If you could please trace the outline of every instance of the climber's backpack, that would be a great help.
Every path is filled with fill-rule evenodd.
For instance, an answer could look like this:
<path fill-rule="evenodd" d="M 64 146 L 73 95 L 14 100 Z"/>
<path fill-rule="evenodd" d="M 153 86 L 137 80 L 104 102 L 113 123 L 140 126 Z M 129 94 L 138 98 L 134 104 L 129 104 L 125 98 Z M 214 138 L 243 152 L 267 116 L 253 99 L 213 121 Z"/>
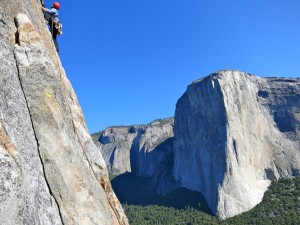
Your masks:
<path fill-rule="evenodd" d="M 55 27 L 58 31 L 58 35 L 62 35 L 63 34 L 62 29 L 62 24 L 59 20 L 55 20 L 54 24 L 55 22 Z"/>

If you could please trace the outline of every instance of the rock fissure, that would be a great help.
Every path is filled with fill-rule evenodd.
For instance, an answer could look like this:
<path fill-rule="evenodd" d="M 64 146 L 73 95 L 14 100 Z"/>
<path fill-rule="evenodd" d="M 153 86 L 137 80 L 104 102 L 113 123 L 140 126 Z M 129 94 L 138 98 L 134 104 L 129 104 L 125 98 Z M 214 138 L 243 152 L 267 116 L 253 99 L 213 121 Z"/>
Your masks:
<path fill-rule="evenodd" d="M 80 138 L 77 132 L 75 124 L 73 119 L 71 119 L 73 130 L 74 133 L 81 148 L 82 152 L 85 157 L 86 161 L 87 161 L 90 168 L 96 180 L 99 182 L 97 178 L 96 174 L 94 170 L 91 161 L 90 163 L 90 158 L 88 157 L 86 151 L 85 153 L 84 147 L 80 140 Z M 68 103 L 67 98 L 65 93 L 63 91 L 63 97 L 69 110 L 70 115 L 72 112 L 70 105 Z M 60 65 L 58 65 L 59 69 L 60 70 L 58 70 L 61 83 L 64 87 L 66 89 L 65 83 L 64 83 L 61 71 Z"/>
<path fill-rule="evenodd" d="M 89 158 L 84 150 L 83 144 L 81 142 L 77 132 L 76 133 L 76 128 L 73 120 L 72 119 L 72 123 L 74 134 L 76 135 L 78 143 L 79 143 L 83 154 L 85 157 L 85 159 L 88 163 L 89 167 L 91 170 L 93 174 L 95 179 L 98 181 L 97 176 L 96 178 L 96 174 L 90 161 Z"/>
<path fill-rule="evenodd" d="M 17 67 L 19 81 L 22 93 L 23 93 L 25 101 L 29 115 L 31 123 L 32 131 L 33 129 L 34 136 L 37 146 L 38 154 L 40 162 L 42 166 L 42 170 L 45 180 L 47 187 L 51 196 L 54 200 L 57 207 L 58 207 L 58 211 L 60 218 L 62 224 L 64 225 L 63 216 L 62 218 L 60 206 L 57 200 L 53 194 L 51 188 L 47 179 L 47 174 L 46 176 L 44 164 L 42 157 L 41 157 L 39 140 L 38 140 L 34 127 L 32 119 L 32 117 L 25 93 L 23 88 L 21 80 L 20 75 L 19 69 L 16 56 L 14 55 L 16 62 L 16 69 Z M 27 57 L 29 56 L 26 53 Z"/>
<path fill-rule="evenodd" d="M 104 161 L 89 135 L 82 112 L 71 84 L 67 78 L 54 47 L 40 10 L 40 6 L 37 1 L 27 1 L 25 5 L 22 0 L 12 0 L 8 2 L 0 0 L 0 20 L 7 18 L 5 26 L 0 22 L 1 33 L 0 38 L 1 59 L 0 64 L 0 81 L 3 86 L 0 90 L 0 112 L 2 125 L 7 131 L 8 140 L 5 145 L 1 145 L 0 158 L 4 163 L 0 164 L 1 176 L 5 173 L 10 176 L 0 177 L 5 185 L 0 185 L 0 191 L 6 191 L 9 185 L 10 189 L 4 197 L 4 201 L 0 206 L 0 223 L 9 225 L 16 224 L 43 224 L 47 225 L 74 224 L 94 225 L 129 224 L 121 205 L 111 189 L 106 188 L 110 185 Z M 13 144 L 21 163 L 17 165 L 9 154 L 5 152 Z M 103 181 L 107 182 L 105 186 L 102 186 Z"/>
<path fill-rule="evenodd" d="M 96 174 L 97 174 L 94 170 L 93 166 L 88 157 L 86 151 L 85 153 L 83 145 L 81 142 L 79 137 L 73 120 L 72 121 L 73 129 L 75 134 L 80 145 L 83 153 L 86 159 L 93 174 L 95 179 L 103 188 L 107 195 L 112 194 L 112 188 L 111 188 L 108 180 L 106 180 L 103 178 L 99 181 Z M 114 215 L 117 219 L 120 225 L 121 224 L 127 224 L 122 222 L 120 217 L 119 214 L 116 209 L 116 205 L 112 203 L 113 199 L 112 201 L 111 197 L 107 196 L 108 197 L 108 201 L 112 211 L 113 211 Z"/>

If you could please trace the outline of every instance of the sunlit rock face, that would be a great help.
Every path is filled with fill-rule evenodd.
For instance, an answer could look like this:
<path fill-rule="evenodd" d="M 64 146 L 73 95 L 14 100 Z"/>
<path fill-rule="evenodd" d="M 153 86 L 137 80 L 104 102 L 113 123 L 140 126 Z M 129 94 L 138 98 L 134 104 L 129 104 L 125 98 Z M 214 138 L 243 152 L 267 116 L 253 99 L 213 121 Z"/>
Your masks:
<path fill-rule="evenodd" d="M 88 134 L 83 115 L 72 87 L 66 76 L 54 47 L 51 36 L 47 28 L 40 9 L 40 1 L 17 0 L 0 1 L 0 136 L 0 224 L 12 225 L 21 224 L 128 224 L 127 219 L 119 202 L 111 188 L 104 160 Z"/>
<path fill-rule="evenodd" d="M 174 169 L 173 174 L 176 180 L 182 187 L 201 192 L 204 196 L 213 213 L 222 219 L 239 214 L 252 208 L 260 202 L 271 181 L 284 177 L 298 176 L 300 169 L 300 152 L 299 141 L 300 135 L 299 131 L 300 125 L 300 79 L 274 78 L 264 78 L 237 71 L 227 71 L 216 73 L 192 83 L 182 97 L 178 100 L 175 114 L 174 137 Z"/>

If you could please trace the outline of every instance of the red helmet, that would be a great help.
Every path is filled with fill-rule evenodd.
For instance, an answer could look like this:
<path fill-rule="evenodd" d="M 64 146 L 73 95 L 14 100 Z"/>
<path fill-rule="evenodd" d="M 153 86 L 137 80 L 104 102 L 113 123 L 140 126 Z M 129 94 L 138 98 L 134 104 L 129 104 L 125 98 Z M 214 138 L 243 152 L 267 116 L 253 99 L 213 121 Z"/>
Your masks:
<path fill-rule="evenodd" d="M 53 5 L 54 8 L 59 9 L 60 9 L 60 4 L 58 2 L 54 2 Z"/>

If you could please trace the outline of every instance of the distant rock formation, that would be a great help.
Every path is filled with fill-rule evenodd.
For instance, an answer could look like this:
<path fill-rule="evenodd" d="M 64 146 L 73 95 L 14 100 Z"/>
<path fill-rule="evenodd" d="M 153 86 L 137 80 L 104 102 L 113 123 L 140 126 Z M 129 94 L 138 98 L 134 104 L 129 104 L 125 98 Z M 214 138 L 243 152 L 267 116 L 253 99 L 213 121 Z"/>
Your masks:
<path fill-rule="evenodd" d="M 88 134 L 83 115 L 75 94 L 65 74 L 60 62 L 47 27 L 41 12 L 40 1 L 18 0 L 0 1 L 0 130 L 0 224 L 10 225 L 21 224 L 74 224 L 93 225 L 128 224 L 127 219 L 119 202 L 111 188 L 104 160 Z"/>
<path fill-rule="evenodd" d="M 213 213 L 222 219 L 236 215 L 252 208 L 260 202 L 271 181 L 284 177 L 298 176 L 300 171 L 300 79 L 276 78 L 263 78 L 237 71 L 228 71 L 219 72 L 193 82 L 177 103 L 175 118 L 174 135 L 174 177 L 181 186 L 202 193 Z"/>
<path fill-rule="evenodd" d="M 177 101 L 174 126 L 174 138 L 169 139 L 172 150 L 165 150 L 151 155 L 157 144 L 144 144 L 161 142 L 165 139 L 173 136 L 172 129 L 174 124 L 155 125 L 128 127 L 113 127 L 106 129 L 100 138 L 102 153 L 108 166 L 111 171 L 118 174 L 130 171 L 141 177 L 152 176 L 156 170 L 156 183 L 161 184 L 156 192 L 164 194 L 177 188 L 186 188 L 190 190 L 200 192 L 205 198 L 213 214 L 222 219 L 234 216 L 252 208 L 260 202 L 271 181 L 284 177 L 298 176 L 300 172 L 300 79 L 278 78 L 264 78 L 237 71 L 226 70 L 218 72 L 193 82 L 181 98 Z M 168 161 L 170 165 L 165 167 L 156 165 L 162 165 Z M 165 172 L 166 167 L 171 172 Z M 163 158 L 169 161 L 160 160 Z"/>
<path fill-rule="evenodd" d="M 171 154 L 173 149 L 172 142 L 166 140 L 173 138 L 174 132 L 173 134 L 174 118 L 167 118 L 169 119 L 157 120 L 147 125 L 119 126 L 109 127 L 102 132 L 96 135 L 100 145 L 100 149 L 107 166 L 110 171 L 115 174 L 122 174 L 126 172 L 131 172 L 138 176 L 147 177 L 153 176 L 157 171 L 159 166 L 162 162 L 167 154 Z"/>

